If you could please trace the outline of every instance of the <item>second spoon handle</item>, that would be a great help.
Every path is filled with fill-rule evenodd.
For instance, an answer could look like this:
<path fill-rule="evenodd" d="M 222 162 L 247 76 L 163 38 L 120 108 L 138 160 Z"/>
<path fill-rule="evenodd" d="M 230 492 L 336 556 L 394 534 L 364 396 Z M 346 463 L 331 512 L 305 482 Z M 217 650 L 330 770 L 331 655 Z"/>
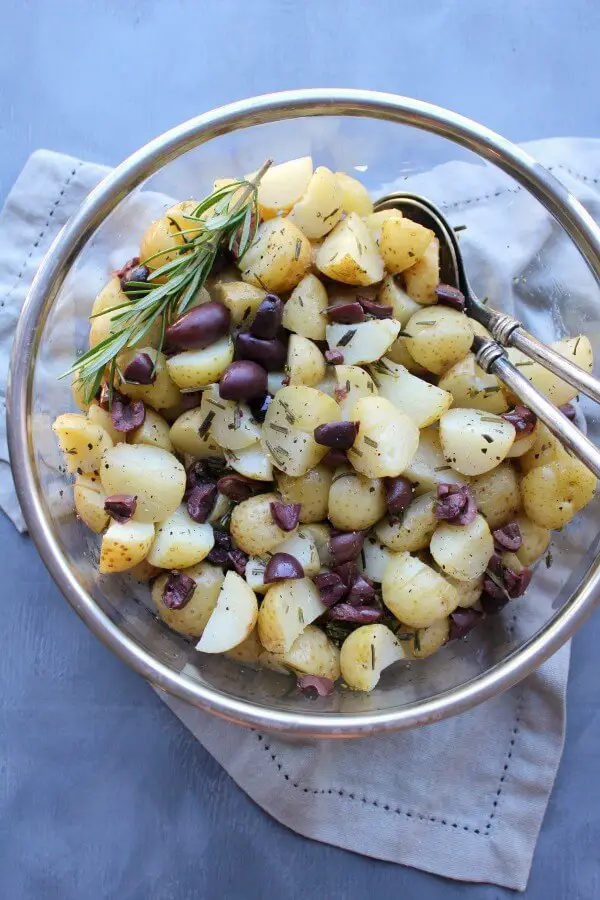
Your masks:
<path fill-rule="evenodd" d="M 565 416 L 539 391 L 528 380 L 507 358 L 503 349 L 495 342 L 476 337 L 474 347 L 478 364 L 486 371 L 495 375 L 515 393 L 539 418 L 554 436 L 558 438 L 564 446 L 593 472 L 600 479 L 600 450 Z"/>

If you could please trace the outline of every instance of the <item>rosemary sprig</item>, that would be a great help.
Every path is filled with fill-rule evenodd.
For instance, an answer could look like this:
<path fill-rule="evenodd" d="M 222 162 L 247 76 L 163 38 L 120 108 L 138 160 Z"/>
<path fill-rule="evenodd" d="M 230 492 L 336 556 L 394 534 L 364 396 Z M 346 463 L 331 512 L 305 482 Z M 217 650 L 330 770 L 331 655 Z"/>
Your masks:
<path fill-rule="evenodd" d="M 161 338 L 158 350 L 162 350 L 166 326 L 185 311 L 193 301 L 209 276 L 218 251 L 223 246 L 230 250 L 235 246 L 238 259 L 244 254 L 254 239 L 259 220 L 257 194 L 259 182 L 273 161 L 268 159 L 251 181 L 237 181 L 219 188 L 199 203 L 192 212 L 182 217 L 191 225 L 186 229 L 177 229 L 184 242 L 177 257 L 152 271 L 147 282 L 132 282 L 127 289 L 128 302 L 103 311 L 102 315 L 114 312 L 111 322 L 114 329 L 105 339 L 79 357 L 61 378 L 77 373 L 77 381 L 82 385 L 85 402 L 89 404 L 99 389 L 108 364 L 113 370 L 116 357 L 126 349 L 135 345 L 158 320 L 161 324 Z M 141 262 L 146 264 L 165 252 L 161 251 Z"/>

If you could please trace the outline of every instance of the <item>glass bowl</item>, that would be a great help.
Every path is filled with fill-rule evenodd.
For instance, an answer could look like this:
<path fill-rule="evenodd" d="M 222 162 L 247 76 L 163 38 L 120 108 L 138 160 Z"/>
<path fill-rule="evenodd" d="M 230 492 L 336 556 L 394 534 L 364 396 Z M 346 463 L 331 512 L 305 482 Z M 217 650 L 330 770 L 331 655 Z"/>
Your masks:
<path fill-rule="evenodd" d="M 600 233 L 584 209 L 550 173 L 517 147 L 470 120 L 428 104 L 392 95 L 350 90 L 326 89 L 288 92 L 249 99 L 197 117 L 154 140 L 119 166 L 93 191 L 53 244 L 40 268 L 20 318 L 13 355 L 9 396 L 9 441 L 16 486 L 29 530 L 52 576 L 75 610 L 101 639 L 151 683 L 195 705 L 237 723 L 301 736 L 348 737 L 426 724 L 473 707 L 519 681 L 561 646 L 594 608 L 598 578 L 597 537 L 598 499 L 553 541 L 554 566 L 548 571 L 542 562 L 525 597 L 513 602 L 463 641 L 450 643 L 432 658 L 386 669 L 377 688 L 369 694 L 338 690 L 332 696 L 313 700 L 297 692 L 293 679 L 267 670 L 255 671 L 224 658 L 200 655 L 190 642 L 167 629 L 153 613 L 148 587 L 127 576 L 99 577 L 96 567 L 99 541 L 75 517 L 51 423 L 58 414 L 73 408 L 69 382 L 56 380 L 86 343 L 87 320 L 94 297 L 113 271 L 136 252 L 143 231 L 172 201 L 209 193 L 214 178 L 256 170 L 268 155 L 279 161 L 311 153 L 316 163 L 359 174 L 376 198 L 396 185 L 422 191 L 445 209 L 453 224 L 470 224 L 461 238 L 475 292 L 524 319 L 544 341 L 584 331 L 600 350 Z M 479 227 L 491 228 L 514 259 L 514 278 L 502 280 L 477 249 Z M 518 262 L 522 225 L 547 214 L 551 213 L 534 258 Z M 486 177 L 492 187 L 485 199 L 496 202 L 492 227 L 468 185 L 473 175 Z M 600 435 L 600 415 L 592 405 L 584 406 L 591 438 Z"/>

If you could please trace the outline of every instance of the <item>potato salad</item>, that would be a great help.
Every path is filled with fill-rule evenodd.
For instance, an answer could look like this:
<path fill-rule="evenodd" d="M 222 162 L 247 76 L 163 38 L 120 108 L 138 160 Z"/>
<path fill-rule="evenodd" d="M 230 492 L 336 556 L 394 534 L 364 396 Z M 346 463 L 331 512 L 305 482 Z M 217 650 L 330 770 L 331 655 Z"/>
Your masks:
<path fill-rule="evenodd" d="M 356 179 L 302 157 L 238 178 L 219 178 L 210 197 L 177 203 L 145 231 L 137 256 L 112 275 L 91 308 L 89 348 L 70 369 L 77 411 L 61 414 L 52 425 L 71 477 L 76 515 L 99 539 L 99 574 L 127 573 L 149 584 L 156 613 L 168 627 L 192 640 L 202 654 L 224 654 L 246 666 L 295 675 L 301 690 L 324 696 L 340 686 L 370 692 L 391 663 L 430 656 L 526 592 L 535 562 L 548 551 L 552 529 L 562 528 L 593 498 L 596 480 L 495 377 L 480 369 L 471 350 L 473 337 L 486 331 L 464 314 L 464 297 L 455 287 L 440 283 L 438 242 L 433 233 L 394 210 L 375 213 L 367 189 Z M 575 390 L 538 365 L 510 349 L 509 356 L 537 388 L 569 415 L 574 414 Z M 593 350 L 583 334 L 551 345 L 561 354 L 590 372 Z"/>

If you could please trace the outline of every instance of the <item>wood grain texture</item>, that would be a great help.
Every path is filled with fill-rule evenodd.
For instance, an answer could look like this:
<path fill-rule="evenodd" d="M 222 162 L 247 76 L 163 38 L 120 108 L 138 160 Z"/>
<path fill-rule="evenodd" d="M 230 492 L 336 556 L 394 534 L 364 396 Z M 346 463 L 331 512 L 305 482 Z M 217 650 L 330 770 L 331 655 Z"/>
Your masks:
<path fill-rule="evenodd" d="M 43 145 L 94 161 L 114 163 L 160 131 L 202 110 L 253 93 L 302 86 L 344 85 L 394 91 L 448 105 L 518 140 L 557 135 L 599 135 L 600 109 L 594 96 L 600 16 L 596 0 L 527 0 L 512 4 L 450 0 L 410 8 L 393 0 L 376 0 L 367 6 L 359 0 L 328 0 L 324 3 L 223 0 L 130 0 L 3 1 L 0 40 L 0 201 L 31 151 Z M 94 639 L 56 591 L 28 538 L 21 538 L 0 514 L 0 544 L 4 566 L 0 594 L 3 627 L 0 633 L 0 895 L 11 900 L 147 900 L 280 897 L 291 900 L 334 895 L 349 900 L 407 897 L 488 900 L 515 896 L 496 887 L 456 885 L 416 871 L 366 859 L 295 836 L 254 806 L 144 684 Z M 567 746 L 538 846 L 527 898 L 554 900 L 599 897 L 600 787 L 595 777 L 600 741 L 597 664 L 600 621 L 596 617 L 574 641 Z M 213 39 L 219 29 L 227 30 L 223 43 Z"/>

